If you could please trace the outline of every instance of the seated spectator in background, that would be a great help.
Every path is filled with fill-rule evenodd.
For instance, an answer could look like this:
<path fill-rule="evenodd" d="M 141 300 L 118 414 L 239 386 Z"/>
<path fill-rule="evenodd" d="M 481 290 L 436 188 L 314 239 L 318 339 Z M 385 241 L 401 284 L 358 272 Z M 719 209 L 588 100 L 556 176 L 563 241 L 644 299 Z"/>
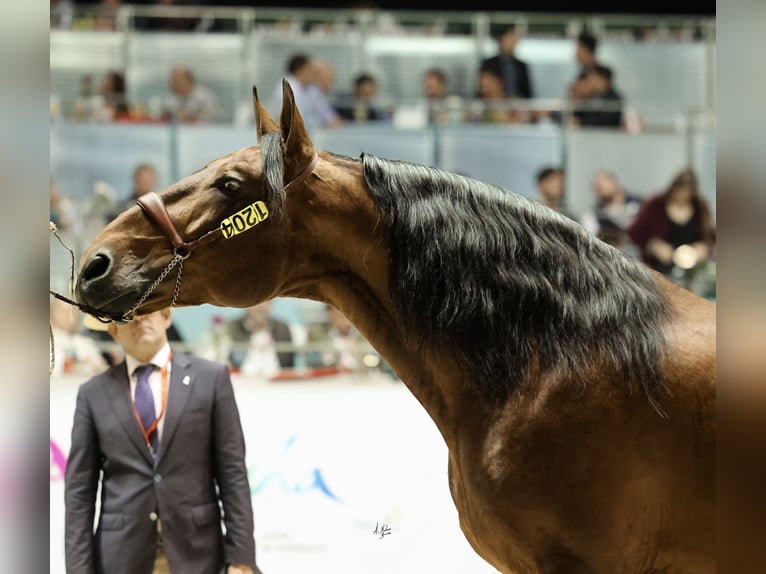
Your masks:
<path fill-rule="evenodd" d="M 104 121 L 114 121 L 130 115 L 130 110 L 127 99 L 127 95 L 125 79 L 123 74 L 118 72 L 109 72 L 103 77 L 101 93 L 103 98 L 104 114 Z"/>
<path fill-rule="evenodd" d="M 470 112 L 470 120 L 485 123 L 522 123 L 524 115 L 518 110 L 511 109 L 512 101 L 505 96 L 502 77 L 492 68 L 487 68 L 479 70 L 478 83 L 478 95 L 481 105 L 480 110 L 478 107 Z"/>
<path fill-rule="evenodd" d="M 50 5 L 50 29 L 68 30 L 72 28 L 74 17 L 74 0 L 51 0 Z"/>
<path fill-rule="evenodd" d="M 291 56 L 288 61 L 286 79 L 292 89 L 296 104 L 309 131 L 316 128 L 340 128 L 345 123 L 317 84 L 316 71 L 312 64 L 312 60 L 302 52 Z M 273 89 L 267 108 L 274 118 L 279 118 L 281 113 L 283 88 L 281 78 Z M 249 106 L 252 110 L 252 102 Z"/>
<path fill-rule="evenodd" d="M 479 70 L 477 90 L 477 95 L 480 101 L 481 107 L 475 104 L 471 107 L 470 116 L 472 121 L 478 121 L 482 123 L 495 124 L 503 124 L 512 122 L 512 112 L 508 108 L 508 103 L 505 98 L 505 92 L 503 86 L 503 79 L 496 71 L 489 69 Z"/>
<path fill-rule="evenodd" d="M 443 101 L 448 95 L 448 85 L 446 72 L 439 68 L 430 68 L 422 75 L 423 89 L 423 93 L 426 99 L 430 101 Z"/>
<path fill-rule="evenodd" d="M 498 51 L 497 55 L 481 60 L 479 70 L 488 70 L 501 78 L 504 96 L 510 98 L 521 98 L 528 99 L 533 97 L 533 91 L 527 63 L 519 59 L 515 54 L 516 47 L 521 37 L 520 32 L 512 25 L 505 28 L 496 38 Z"/>
<path fill-rule="evenodd" d="M 50 180 L 50 220 L 57 228 L 62 233 L 75 233 L 79 230 L 76 205 L 70 198 L 60 193 L 57 189 L 52 178 Z"/>
<path fill-rule="evenodd" d="M 93 18 L 93 30 L 102 31 L 112 31 L 116 30 L 116 20 L 118 8 L 122 5 L 121 0 L 101 0 L 95 8 L 96 8 Z"/>
<path fill-rule="evenodd" d="M 571 219 L 576 220 L 576 218 L 565 206 L 565 178 L 564 171 L 561 167 L 547 166 L 538 171 L 536 179 L 536 183 L 539 196 L 539 202 L 549 208 L 554 210 Z"/>
<path fill-rule="evenodd" d="M 447 118 L 446 99 L 448 95 L 447 76 L 445 72 L 439 68 L 430 68 L 422 75 L 423 92 L 428 108 L 428 123 L 447 124 Z"/>
<path fill-rule="evenodd" d="M 340 95 L 336 100 L 334 106 L 339 116 L 349 122 L 354 122 L 359 123 L 371 121 L 377 121 L 385 119 L 384 113 L 375 107 L 374 101 L 378 90 L 378 83 L 375 77 L 366 73 L 362 73 L 354 79 L 353 90 L 351 94 Z"/>
<path fill-rule="evenodd" d="M 50 321 L 53 339 L 54 365 L 53 375 L 74 374 L 85 374 L 98 372 L 106 368 L 107 363 L 95 341 L 84 334 L 81 325 L 81 314 L 76 308 L 56 298 L 50 298 Z"/>
<path fill-rule="evenodd" d="M 328 323 L 317 324 L 309 326 L 307 341 L 310 349 L 307 355 L 307 365 L 312 368 L 333 367 L 346 371 L 353 371 L 361 368 L 362 354 L 365 350 L 366 341 L 353 324 L 339 311 L 332 306 L 326 305 Z M 317 346 L 324 347 L 320 350 L 310 348 Z"/>
<path fill-rule="evenodd" d="M 317 58 L 311 60 L 310 64 L 313 70 L 314 80 L 316 84 L 326 97 L 330 98 L 333 93 L 335 88 L 335 78 L 336 74 L 334 66 L 327 60 Z"/>
<path fill-rule="evenodd" d="M 158 180 L 158 175 L 155 166 L 149 163 L 145 162 L 137 165 L 133 172 L 133 182 L 131 194 L 118 205 L 113 213 L 108 216 L 109 221 L 115 218 L 121 213 L 136 204 L 136 200 L 141 196 L 152 191 L 156 191 Z"/>
<path fill-rule="evenodd" d="M 606 170 L 602 170 L 595 173 L 591 181 L 591 188 L 595 197 L 595 204 L 592 210 L 585 214 L 581 221 L 583 227 L 608 244 L 625 251 L 631 251 L 632 243 L 627 235 L 626 230 L 639 211 L 642 201 L 640 197 L 627 193 L 616 175 Z"/>
<path fill-rule="evenodd" d="M 119 72 L 114 71 L 106 73 L 102 79 L 100 88 L 97 93 L 93 87 L 93 77 L 89 75 L 82 76 L 81 91 L 73 106 L 70 116 L 71 121 L 100 122 L 112 122 L 129 116 L 130 111 L 127 99 L 124 75 Z"/>
<path fill-rule="evenodd" d="M 165 115 L 168 120 L 181 123 L 203 123 L 216 121 L 221 119 L 221 112 L 216 95 L 211 89 L 197 81 L 192 71 L 188 67 L 178 66 L 172 69 L 169 78 L 169 87 L 171 94 L 171 100 Z"/>
<path fill-rule="evenodd" d="M 228 357 L 229 365 L 246 375 L 267 378 L 276 374 L 282 369 L 295 367 L 295 351 L 276 350 L 275 343 L 293 343 L 291 331 L 287 324 L 270 316 L 271 302 L 265 302 L 246 309 L 240 317 L 225 323 L 225 331 L 231 345 L 231 350 Z"/>
<path fill-rule="evenodd" d="M 697 177 L 692 169 L 684 169 L 675 176 L 665 191 L 646 199 L 641 209 L 627 231 L 629 237 L 640 250 L 642 261 L 663 274 L 670 275 L 676 265 L 685 270 L 712 257 L 716 241 L 716 232 L 710 207 L 699 191 Z"/>
<path fill-rule="evenodd" d="M 586 105 L 595 105 L 595 109 L 586 109 L 574 112 L 575 123 L 580 126 L 603 127 L 622 127 L 622 106 L 623 100 L 622 96 L 613 86 L 613 74 L 611 68 L 598 64 L 589 69 L 584 76 L 588 91 L 588 96 L 584 101 Z M 598 109 L 599 105 L 608 106 L 603 110 Z"/>

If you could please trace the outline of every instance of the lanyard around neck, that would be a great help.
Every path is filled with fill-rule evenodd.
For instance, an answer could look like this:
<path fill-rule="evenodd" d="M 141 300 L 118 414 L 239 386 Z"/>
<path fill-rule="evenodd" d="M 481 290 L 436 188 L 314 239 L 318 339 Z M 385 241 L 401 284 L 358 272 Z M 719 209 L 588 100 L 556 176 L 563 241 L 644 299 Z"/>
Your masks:
<path fill-rule="evenodd" d="M 144 428 L 140 415 L 135 405 L 135 398 L 133 401 L 134 411 L 138 424 L 146 443 L 150 450 L 152 450 L 150 437 L 157 428 L 159 423 L 163 416 L 166 408 L 169 383 L 169 370 L 172 358 L 172 352 L 161 370 L 161 382 L 162 380 L 161 392 L 162 400 L 160 412 L 148 429 Z"/>

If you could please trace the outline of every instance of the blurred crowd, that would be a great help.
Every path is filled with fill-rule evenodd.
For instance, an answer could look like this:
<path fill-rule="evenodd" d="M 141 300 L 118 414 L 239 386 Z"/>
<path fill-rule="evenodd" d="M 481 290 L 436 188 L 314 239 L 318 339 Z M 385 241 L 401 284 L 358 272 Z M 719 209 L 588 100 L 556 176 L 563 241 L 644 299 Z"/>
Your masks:
<path fill-rule="evenodd" d="M 368 122 L 395 122 L 404 117 L 417 124 L 527 124 L 550 123 L 585 127 L 592 126 L 637 131 L 641 129 L 641 120 L 632 108 L 627 109 L 622 95 L 617 87 L 616 71 L 597 58 L 598 38 L 587 31 L 579 34 L 573 43 L 573 57 L 579 69 L 577 76 L 568 80 L 568 88 L 557 102 L 538 99 L 527 63 L 516 55 L 516 47 L 523 38 L 522 31 L 510 24 L 495 35 L 496 55 L 479 60 L 474 92 L 470 98 L 460 97 L 452 87 L 447 71 L 435 65 L 422 73 L 418 113 L 413 121 L 413 106 L 380 99 L 381 81 L 372 71 L 358 70 L 349 86 L 336 86 L 335 81 L 335 63 L 300 52 L 292 53 L 284 63 L 284 74 L 294 91 L 301 110 L 310 127 L 333 128 Z M 142 123 L 177 122 L 186 124 L 219 123 L 242 125 L 253 121 L 251 103 L 243 100 L 232 113 L 224 113 L 219 103 L 222 97 L 230 98 L 231 94 L 221 94 L 198 78 L 193 67 L 178 64 L 168 72 L 165 95 L 153 95 L 145 101 L 130 101 L 125 73 L 117 69 L 97 77 L 89 73 L 81 77 L 79 95 L 69 109 L 62 109 L 56 95 L 52 95 L 51 113 L 53 117 L 78 122 L 119 122 Z M 278 114 L 281 91 L 281 81 L 271 91 L 271 111 Z M 112 2 L 105 2 L 104 14 L 115 12 Z M 160 21 L 174 22 L 172 18 L 164 18 Z"/>
<path fill-rule="evenodd" d="M 536 172 L 537 201 L 575 221 L 603 241 L 705 297 L 715 298 L 715 255 L 716 235 L 712 209 L 700 192 L 696 172 L 681 168 L 663 190 L 626 189 L 618 174 L 603 168 L 591 175 L 592 204 L 586 213 L 574 213 L 567 204 L 565 169 L 557 165 L 544 165 Z M 495 55 L 478 60 L 473 99 L 468 101 L 456 95 L 448 73 L 436 63 L 421 75 L 421 117 L 424 124 L 550 124 L 641 131 L 641 120 L 624 105 L 615 70 L 599 59 L 598 38 L 585 30 L 573 40 L 572 57 L 578 66 L 558 109 L 541 106 L 527 62 L 517 56 L 517 46 L 523 39 L 522 31 L 511 25 L 497 31 Z M 331 307 L 324 308 L 322 322 L 284 322 L 274 315 L 270 302 L 245 309 L 235 320 L 216 316 L 204 333 L 192 336 L 194 352 L 227 362 L 232 370 L 247 376 L 269 379 L 296 376 L 300 373 L 381 371 L 392 374 L 388 366 L 340 312 Z M 117 70 L 101 75 L 89 74 L 80 78 L 80 94 L 70 109 L 52 109 L 52 114 L 74 122 L 159 123 L 207 124 L 216 123 L 250 124 L 253 120 L 252 101 L 243 101 L 228 118 L 222 111 L 221 94 L 198 78 L 192 66 L 178 64 L 168 71 L 165 94 L 144 102 L 130 101 L 125 73 Z M 395 122 L 399 108 L 380 102 L 380 79 L 371 71 L 358 71 L 349 86 L 337 86 L 334 62 L 296 51 L 284 61 L 284 73 L 308 128 L 336 129 L 351 124 Z M 86 207 L 60 193 L 53 178 L 50 185 L 50 218 L 62 232 L 85 239 L 132 205 L 139 196 L 158 189 L 158 169 L 149 162 L 133 166 L 132 188 L 119 191 L 102 181 Z M 89 329 L 58 301 L 51 301 L 51 324 L 59 346 L 57 372 L 92 370 L 116 360 L 109 336 L 92 324 Z M 139 31 L 200 30 L 200 19 L 157 18 L 137 20 L 134 27 Z M 93 30 L 115 30 L 119 0 L 103 0 L 94 7 L 86 27 Z M 79 26 L 69 19 L 73 3 L 60 0 L 52 3 L 52 27 L 75 29 Z M 270 113 L 279 118 L 282 94 L 281 82 L 259 93 Z M 185 344 L 183 333 L 174 328 L 175 340 Z M 175 0 L 157 0 L 156 4 L 171 5 Z"/>

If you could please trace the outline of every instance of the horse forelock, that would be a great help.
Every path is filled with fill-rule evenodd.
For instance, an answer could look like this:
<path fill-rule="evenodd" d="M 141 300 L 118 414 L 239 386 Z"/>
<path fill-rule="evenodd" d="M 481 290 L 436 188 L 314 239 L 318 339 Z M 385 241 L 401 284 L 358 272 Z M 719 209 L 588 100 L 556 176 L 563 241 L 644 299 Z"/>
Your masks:
<path fill-rule="evenodd" d="M 471 383 L 481 396 L 493 404 L 505 400 L 514 389 L 527 382 L 534 366 L 586 381 L 594 364 L 605 361 L 630 385 L 639 383 L 652 398 L 663 385 L 658 366 L 666 345 L 663 325 L 670 311 L 645 267 L 585 231 L 580 225 L 530 199 L 489 184 L 426 166 L 385 160 L 364 154 L 364 175 L 372 196 L 389 223 L 390 274 L 389 291 L 403 327 L 426 345 L 447 339 L 468 369 L 476 373 Z"/>

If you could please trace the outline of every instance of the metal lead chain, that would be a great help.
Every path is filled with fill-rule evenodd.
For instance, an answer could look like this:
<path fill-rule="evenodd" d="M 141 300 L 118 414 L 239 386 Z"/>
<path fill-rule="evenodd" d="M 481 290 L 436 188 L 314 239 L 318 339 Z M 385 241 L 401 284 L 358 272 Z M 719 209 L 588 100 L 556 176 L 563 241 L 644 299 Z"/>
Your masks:
<path fill-rule="evenodd" d="M 182 276 L 183 266 L 183 260 L 186 258 L 177 255 L 176 257 L 180 257 L 180 260 L 178 264 L 178 272 L 175 286 L 173 296 L 171 303 L 171 307 L 175 307 L 176 301 L 179 295 Z"/>
<path fill-rule="evenodd" d="M 173 297 L 170 307 L 174 306 L 180 289 L 181 272 L 184 258 L 180 255 L 176 254 L 173 259 L 152 284 L 144 293 L 137 302 L 123 317 L 128 320 L 132 319 L 135 310 L 140 307 L 149 296 L 159 285 L 163 281 L 176 265 L 180 265 Z"/>

